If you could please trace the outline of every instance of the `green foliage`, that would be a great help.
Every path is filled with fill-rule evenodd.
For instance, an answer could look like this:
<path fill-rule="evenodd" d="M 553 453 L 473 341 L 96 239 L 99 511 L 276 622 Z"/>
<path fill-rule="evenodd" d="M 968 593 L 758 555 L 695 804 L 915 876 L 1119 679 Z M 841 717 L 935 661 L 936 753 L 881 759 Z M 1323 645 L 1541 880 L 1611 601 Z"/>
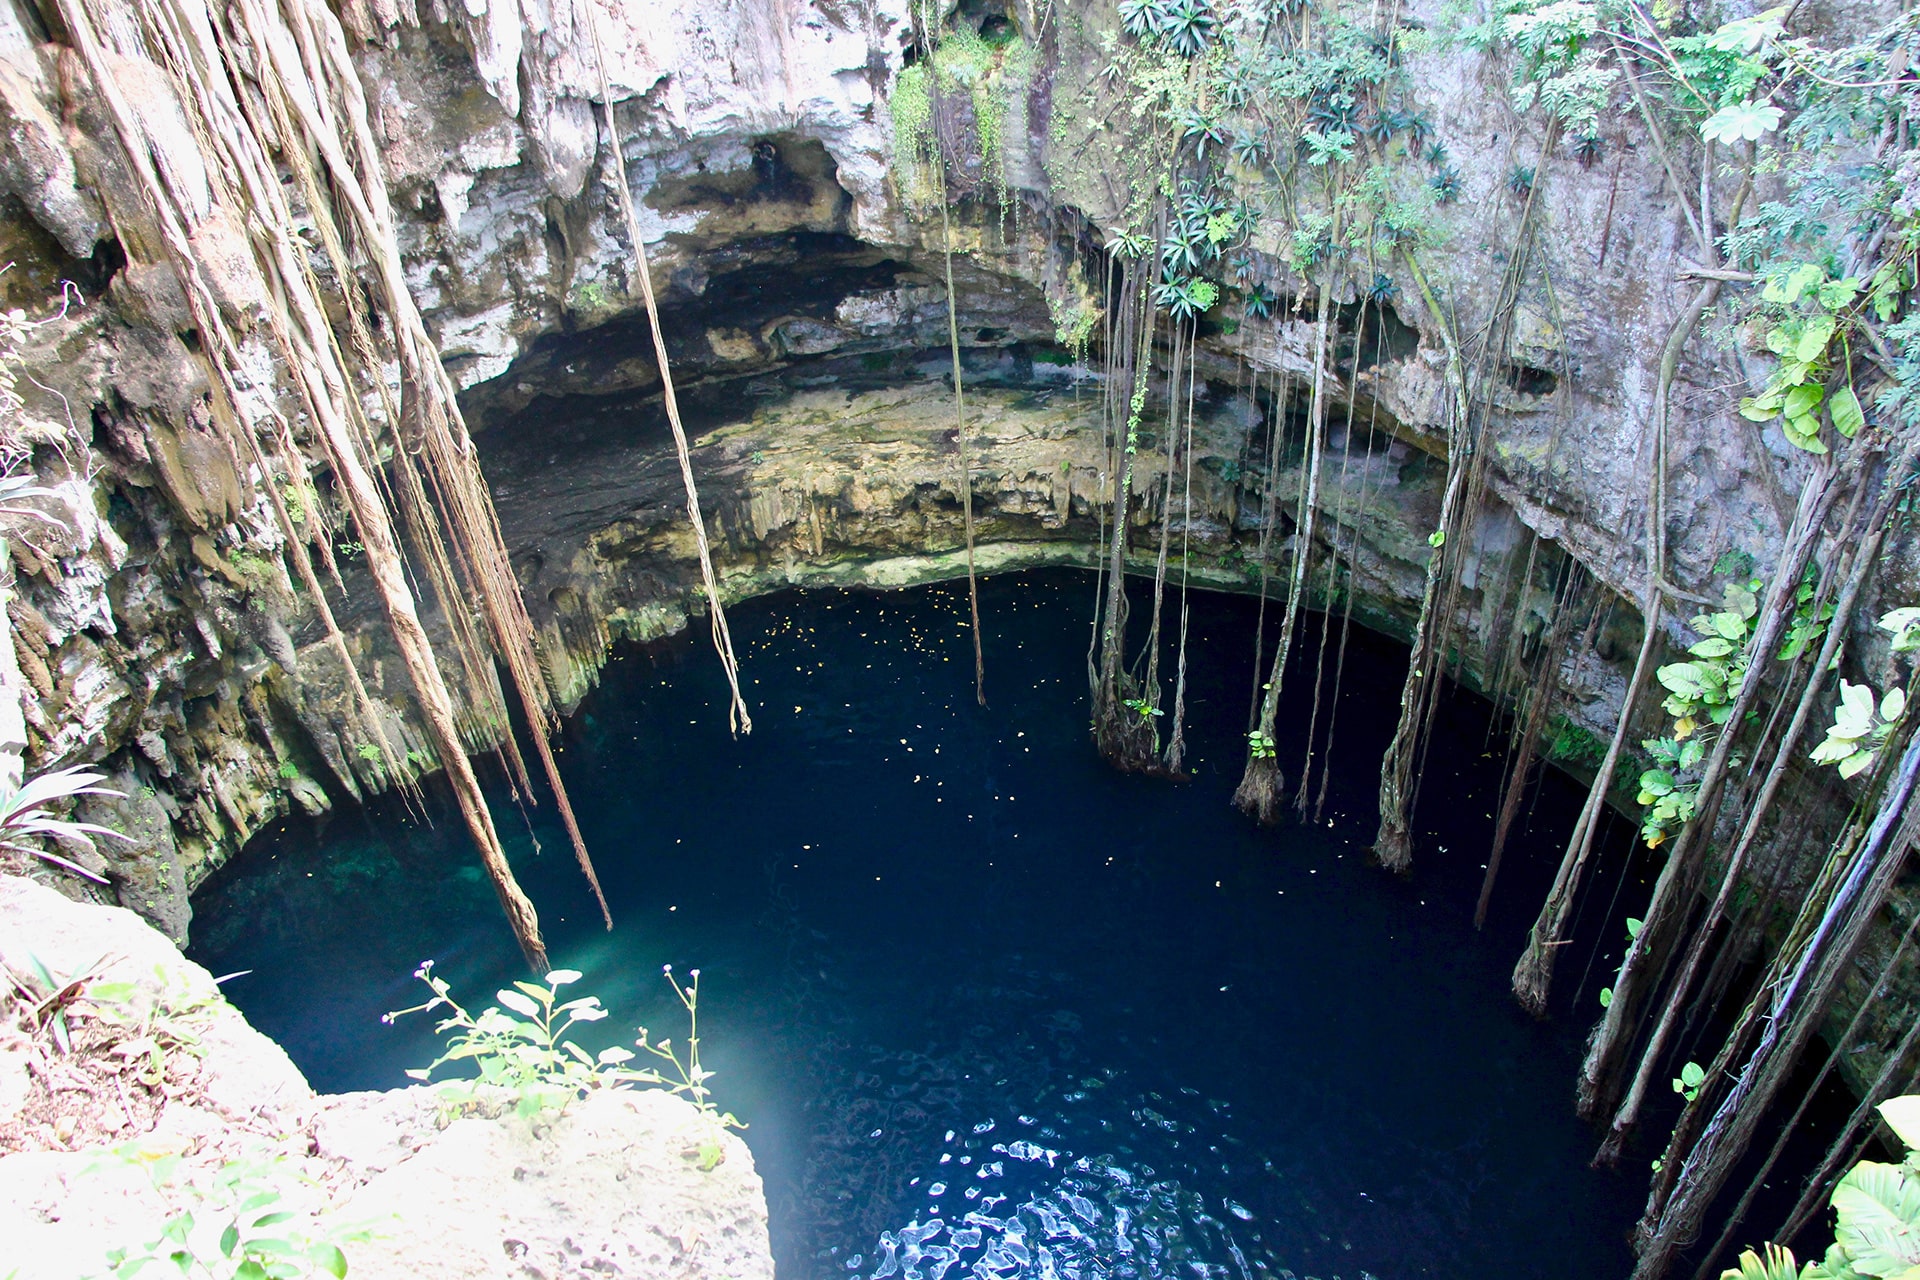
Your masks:
<path fill-rule="evenodd" d="M 1219 27 L 1219 21 L 1209 0 L 1123 0 L 1120 9 L 1123 28 L 1136 39 L 1157 42 L 1183 57 L 1191 58 L 1202 52 L 1212 42 Z"/>
<path fill-rule="evenodd" d="M 1761 1255 L 1750 1249 L 1742 1252 L 1736 1268 L 1723 1272 L 1720 1280 L 1798 1280 L 1798 1268 L 1791 1252 L 1779 1246 L 1768 1244 Z"/>
<path fill-rule="evenodd" d="M 1271 735 L 1257 729 L 1248 733 L 1249 753 L 1254 759 L 1274 759 L 1276 754 L 1275 742 Z"/>
<path fill-rule="evenodd" d="M 1835 608 L 1833 601 L 1816 602 L 1817 572 L 1810 564 L 1802 582 L 1796 589 L 1793 613 L 1787 627 L 1787 635 L 1777 656 L 1780 661 L 1792 661 L 1819 643 L 1824 637 Z"/>
<path fill-rule="evenodd" d="M 1864 410 L 1850 380 L 1852 318 L 1864 292 L 1858 276 L 1832 277 L 1822 264 L 1803 261 L 1777 265 L 1769 270 L 1767 283 L 1760 296 L 1766 347 L 1780 359 L 1760 396 L 1742 399 L 1740 413 L 1750 420 L 1764 423 L 1780 418 L 1788 441 L 1811 453 L 1827 453 L 1829 447 L 1820 439 L 1822 407 L 1838 434 L 1852 439 L 1864 424 Z M 1843 380 L 1828 398 L 1827 383 L 1837 377 Z"/>
<path fill-rule="evenodd" d="M 1861 1161 L 1839 1180 L 1830 1198 L 1835 1217 L 1835 1240 L 1820 1260 L 1808 1263 L 1798 1274 L 1798 1280 L 1904 1280 L 1920 1270 L 1920 1166 L 1913 1147 L 1920 1143 L 1920 1097 L 1906 1096 L 1879 1103 L 1880 1114 L 1909 1150 L 1900 1164 Z M 1741 1255 L 1739 1268 L 1723 1272 L 1720 1280 L 1795 1280 L 1794 1255 L 1779 1246 L 1769 1246 L 1763 1259 L 1749 1252 Z"/>
<path fill-rule="evenodd" d="M 1550 726 L 1546 749 L 1549 758 L 1578 768 L 1597 769 L 1604 761 L 1607 751 L 1607 743 L 1586 729 L 1576 724 L 1563 714 L 1555 717 Z"/>
<path fill-rule="evenodd" d="M 521 981 L 496 992 L 498 1003 L 473 1016 L 451 998 L 449 984 L 434 974 L 428 961 L 415 974 L 434 994 L 426 1003 L 384 1015 L 385 1022 L 415 1013 L 447 1010 L 435 1030 L 448 1038 L 447 1051 L 426 1067 L 407 1071 L 410 1078 L 426 1083 L 440 1067 L 455 1063 L 471 1066 L 474 1075 L 440 1084 L 458 1104 L 471 1104 L 483 1087 L 499 1087 L 516 1094 L 520 1115 L 561 1108 L 593 1089 L 659 1086 L 687 1099 L 721 1127 L 745 1127 L 730 1114 L 718 1112 L 706 1082 L 714 1075 L 700 1065 L 697 1013 L 699 970 L 691 971 L 692 983 L 682 988 L 667 965 L 662 973 L 690 1018 L 685 1059 L 668 1040 L 652 1041 L 645 1027 L 639 1029 L 636 1047 L 661 1062 L 663 1068 L 630 1066 L 638 1056 L 625 1047 L 611 1046 L 592 1054 L 568 1037 L 575 1024 L 596 1022 L 609 1016 L 595 996 L 560 999 L 560 989 L 580 979 L 579 971 L 562 969 L 547 973 L 543 984 Z"/>
<path fill-rule="evenodd" d="M 342 1245 L 367 1239 L 369 1230 L 342 1226 L 325 1213 L 301 1208 L 287 1198 L 303 1180 L 284 1156 L 267 1151 L 230 1161 L 209 1172 L 193 1170 L 178 1154 L 159 1152 L 134 1144 L 116 1149 L 118 1159 L 141 1166 L 170 1204 L 181 1206 L 164 1222 L 158 1236 L 143 1244 L 113 1249 L 108 1256 L 113 1280 L 129 1280 L 155 1266 L 164 1274 L 220 1280 L 298 1280 L 302 1277 L 328 1276 L 341 1280 L 349 1270 Z"/>
<path fill-rule="evenodd" d="M 1876 409 L 1892 423 L 1920 424 L 1920 327 L 1910 309 L 1920 234 L 1912 192 L 1920 160 L 1901 121 L 1911 112 L 1910 95 L 1886 92 L 1920 53 L 1920 27 L 1902 18 L 1850 45 L 1825 50 L 1782 31 L 1787 9 L 1781 6 L 1703 34 L 1664 39 L 1665 106 L 1698 126 L 1707 142 L 1753 150 L 1755 173 L 1780 173 L 1780 197 L 1763 201 L 1725 239 L 1730 256 L 1757 271 L 1765 286 L 1738 306 L 1739 316 L 1777 361 L 1760 395 L 1742 402 L 1741 413 L 1759 423 L 1779 421 L 1789 442 L 1809 452 L 1828 452 L 1827 426 L 1844 439 L 1869 428 Z"/>
<path fill-rule="evenodd" d="M 1602 52 L 1594 38 L 1601 29 L 1600 6 L 1592 0 L 1509 0 L 1500 6 L 1491 34 L 1510 46 L 1519 57 L 1512 93 L 1515 108 L 1525 113 L 1538 102 L 1573 135 L 1593 133 L 1619 70 L 1603 65 Z"/>
<path fill-rule="evenodd" d="M 1895 688 L 1877 701 L 1873 688 L 1865 684 L 1852 684 L 1843 678 L 1840 682 L 1840 700 L 1834 723 L 1828 727 L 1825 739 L 1811 752 L 1810 759 L 1819 764 L 1834 764 L 1843 779 L 1851 778 L 1871 767 L 1892 736 L 1907 709 L 1908 699 L 1905 689 Z"/>
<path fill-rule="evenodd" d="M 1689 625 L 1703 637 L 1688 648 L 1689 659 L 1657 668 L 1656 677 L 1668 694 L 1661 705 L 1674 719 L 1671 735 L 1642 742 L 1654 765 L 1641 774 L 1636 802 L 1643 807 L 1642 838 L 1650 848 L 1656 848 L 1692 818 L 1696 810 L 1701 770 L 1711 738 L 1726 725 L 1749 671 L 1751 633 L 1758 610 L 1757 579 L 1743 584 L 1730 584 L 1724 589 L 1725 609 L 1695 616 Z"/>
<path fill-rule="evenodd" d="M 1911 653 L 1920 650 L 1920 607 L 1906 607 L 1891 611 L 1878 621 L 1878 628 L 1889 632 L 1891 636 L 1891 650 L 1896 653 Z"/>
<path fill-rule="evenodd" d="M 1834 722 L 1809 757 L 1817 764 L 1833 764 L 1843 779 L 1851 778 L 1871 768 L 1890 741 L 1910 706 L 1909 690 L 1897 686 L 1880 698 L 1869 684 L 1852 684 L 1843 677 L 1840 682 L 1840 699 Z M 1877 626 L 1891 635 L 1891 651 L 1898 656 L 1920 651 L 1920 608 L 1911 607 L 1894 610 L 1882 616 Z"/>
<path fill-rule="evenodd" d="M 597 280 L 588 282 L 578 290 L 576 305 L 578 309 L 590 312 L 605 310 L 613 301 L 605 283 Z"/>
<path fill-rule="evenodd" d="M 25 971 L 17 971 L 4 960 L 0 960 L 0 1005 L 12 1000 L 15 1014 L 30 1035 L 47 1035 L 61 1054 L 70 1053 L 72 1048 L 67 1012 L 86 998 L 95 973 L 104 961 L 103 957 L 70 973 L 56 974 L 39 955 L 29 950 L 24 955 Z"/>
<path fill-rule="evenodd" d="M 1689 1103 L 1697 1098 L 1699 1090 L 1706 1078 L 1706 1073 L 1696 1062 L 1688 1061 L 1681 1067 L 1679 1075 L 1671 1081 L 1674 1092 L 1681 1094 Z"/>
<path fill-rule="evenodd" d="M 1164 714 L 1162 710 L 1154 705 L 1150 699 L 1144 697 L 1124 699 L 1123 704 L 1144 719 L 1151 717 L 1158 717 Z"/>
<path fill-rule="evenodd" d="M 1013 34 L 989 41 L 963 21 L 939 34 L 926 58 L 901 70 L 886 103 L 893 136 L 892 170 L 902 198 L 911 207 L 923 209 L 936 205 L 944 182 L 935 165 L 957 167 L 963 157 L 942 155 L 941 131 L 935 127 L 935 112 L 943 103 L 964 96 L 972 108 L 975 148 L 984 182 L 997 194 L 1004 194 L 1004 165 L 1011 123 L 1032 74 L 1033 50 Z"/>
<path fill-rule="evenodd" d="M 129 981 L 90 982 L 84 995 L 95 1018 L 119 1031 L 116 1051 L 137 1069 L 137 1077 L 151 1088 L 160 1089 L 168 1079 L 168 1063 L 179 1055 L 202 1057 L 201 1038 L 219 1011 L 227 1007 L 223 995 L 193 987 L 156 964 L 151 982 L 138 983 Z"/>
<path fill-rule="evenodd" d="M 101 877 L 53 851 L 51 845 L 66 841 L 93 852 L 95 837 L 127 838 L 103 826 L 55 818 L 53 807 L 85 794 L 122 798 L 122 793 L 98 786 L 107 776 L 79 766 L 41 774 L 11 791 L 0 787 L 0 849 L 23 853 L 100 884 L 108 883 Z"/>
<path fill-rule="evenodd" d="M 1067 364 L 1075 360 L 1084 361 L 1090 348 L 1092 337 L 1099 323 L 1100 313 L 1098 307 L 1083 299 L 1076 298 L 1070 301 L 1062 301 L 1049 297 L 1049 309 L 1054 324 L 1056 342 L 1070 354 Z M 1035 356 L 1045 362 L 1053 362 L 1049 354 Z"/>
<path fill-rule="evenodd" d="M 1745 584 L 1730 584 L 1724 588 L 1724 609 L 1694 616 L 1689 625 L 1703 637 L 1688 647 L 1689 660 L 1659 668 L 1655 675 L 1669 693 L 1662 706 L 1675 717 L 1674 736 L 1684 740 L 1705 724 L 1724 725 L 1747 674 L 1750 658 L 1748 647 L 1759 606 L 1760 581 L 1751 580 Z"/>
<path fill-rule="evenodd" d="M 924 171 L 936 156 L 932 127 L 931 71 L 923 61 L 903 68 L 896 78 L 886 103 L 892 127 L 894 177 L 903 197 L 910 205 L 922 205 L 934 196 Z"/>

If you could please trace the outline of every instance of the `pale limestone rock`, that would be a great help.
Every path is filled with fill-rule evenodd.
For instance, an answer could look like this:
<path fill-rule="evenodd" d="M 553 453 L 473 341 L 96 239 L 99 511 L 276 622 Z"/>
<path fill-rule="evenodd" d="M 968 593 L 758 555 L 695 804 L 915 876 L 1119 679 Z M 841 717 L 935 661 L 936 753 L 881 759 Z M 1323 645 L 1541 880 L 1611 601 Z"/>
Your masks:
<path fill-rule="evenodd" d="M 449 1106 L 431 1089 L 316 1097 L 285 1054 L 220 997 L 211 977 L 130 912 L 70 901 L 34 882 L 0 876 L 0 962 L 24 970 L 30 954 L 55 973 L 136 982 L 172 1009 L 194 1008 L 200 1069 L 193 1097 L 167 1103 L 149 1133 L 116 1135 L 148 1152 L 183 1156 L 177 1181 L 206 1181 L 233 1160 L 274 1161 L 285 1208 L 374 1229 L 372 1239 L 344 1245 L 352 1275 L 400 1280 L 578 1275 L 699 1280 L 773 1280 L 763 1191 L 746 1145 L 689 1104 L 661 1091 L 598 1091 L 558 1112 L 518 1119 L 509 1096 L 489 1096 L 477 1112 Z M 72 1280 L 105 1272 L 109 1249 L 153 1241 L 165 1220 L 189 1205 L 178 1190 L 157 1191 L 140 1164 L 85 1148 L 0 1153 L 0 1235 L 9 1272 L 23 1280 Z M 26 1045 L 0 1021 L 0 1124 L 16 1113 L 26 1095 Z"/>

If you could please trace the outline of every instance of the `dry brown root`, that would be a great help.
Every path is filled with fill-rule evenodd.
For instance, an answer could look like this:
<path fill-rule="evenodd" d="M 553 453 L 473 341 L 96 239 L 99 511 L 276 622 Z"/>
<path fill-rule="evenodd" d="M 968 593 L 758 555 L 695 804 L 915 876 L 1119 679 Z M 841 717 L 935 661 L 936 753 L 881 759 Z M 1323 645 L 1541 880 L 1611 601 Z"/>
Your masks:
<path fill-rule="evenodd" d="M 1275 760 L 1268 756 L 1249 757 L 1241 780 L 1232 797 L 1235 807 L 1264 826 L 1278 825 L 1283 805 L 1284 778 Z"/>

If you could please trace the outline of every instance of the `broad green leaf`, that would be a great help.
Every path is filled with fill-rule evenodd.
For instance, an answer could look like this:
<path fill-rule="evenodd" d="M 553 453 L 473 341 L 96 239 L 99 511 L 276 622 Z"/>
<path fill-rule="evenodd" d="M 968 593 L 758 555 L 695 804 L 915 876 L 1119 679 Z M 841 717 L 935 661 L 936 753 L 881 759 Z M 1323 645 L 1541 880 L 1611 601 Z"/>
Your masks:
<path fill-rule="evenodd" d="M 1626 921 L 1626 927 L 1629 938 L 1636 938 L 1644 924 L 1643 919 L 1633 918 L 1629 917 Z"/>
<path fill-rule="evenodd" d="M 1908 607 L 1894 610 L 1881 617 L 1877 624 L 1878 628 L 1889 632 L 1894 636 L 1890 646 L 1896 653 L 1920 648 L 1920 607 Z"/>
<path fill-rule="evenodd" d="M 1763 1256 L 1751 1250 L 1744 1251 L 1739 1257 L 1737 1268 L 1725 1270 L 1720 1280 L 1798 1280 L 1798 1267 L 1792 1253 L 1781 1246 L 1768 1244 Z"/>
<path fill-rule="evenodd" d="M 1706 1077 L 1705 1071 L 1697 1063 L 1690 1061 L 1683 1065 L 1680 1073 L 1682 1081 L 1690 1088 L 1694 1088 L 1703 1083 Z"/>
<path fill-rule="evenodd" d="M 1740 404 L 1739 411 L 1742 416 L 1752 421 L 1763 423 L 1769 422 L 1780 414 L 1780 401 L 1778 397 L 1768 395 L 1757 398 L 1743 398 Z"/>
<path fill-rule="evenodd" d="M 1807 290 L 1816 286 L 1825 279 L 1825 270 L 1816 263 L 1801 262 L 1790 271 L 1771 280 L 1763 290 L 1762 297 L 1766 302 L 1790 305 L 1798 301 Z"/>
<path fill-rule="evenodd" d="M 1813 413 L 1824 398 L 1824 389 L 1819 383 L 1807 382 L 1791 387 L 1783 398 L 1783 412 L 1790 418 L 1807 416 Z"/>
<path fill-rule="evenodd" d="M 1852 303 L 1860 291 L 1860 280 L 1856 277 L 1850 276 L 1820 285 L 1817 292 L 1820 305 L 1830 311 L 1839 311 Z"/>
<path fill-rule="evenodd" d="M 1610 1007 L 1613 993 L 1611 987 L 1601 989 L 1599 996 L 1599 1001 L 1603 1009 Z"/>
<path fill-rule="evenodd" d="M 1830 315 L 1819 315 L 1808 320 L 1796 344 L 1795 354 L 1798 359 L 1808 362 L 1818 360 L 1825 351 L 1835 329 L 1835 318 Z"/>
<path fill-rule="evenodd" d="M 1854 739 L 1863 736 L 1872 728 L 1876 698 L 1871 686 L 1864 684 L 1854 684 L 1841 677 L 1841 704 L 1836 713 L 1835 735 Z"/>
<path fill-rule="evenodd" d="M 1747 617 L 1740 612 L 1729 610 L 1712 615 L 1710 622 L 1716 634 L 1728 640 L 1737 642 L 1745 640 L 1747 633 Z"/>
<path fill-rule="evenodd" d="M 1830 1200 L 1837 1216 L 1836 1242 L 1847 1250 L 1855 1270 L 1864 1275 L 1879 1277 L 1896 1275 L 1920 1263 L 1920 1187 L 1898 1166 L 1864 1160 L 1841 1179 Z"/>
<path fill-rule="evenodd" d="M 1778 107 L 1756 103 L 1751 100 L 1717 110 L 1701 127 L 1702 136 L 1709 140 L 1730 144 L 1746 141 L 1755 141 L 1778 128 L 1784 116 L 1784 111 Z"/>
<path fill-rule="evenodd" d="M 1839 764 L 1855 752 L 1855 744 L 1850 740 L 1830 735 L 1811 752 L 1809 759 L 1818 764 Z"/>
<path fill-rule="evenodd" d="M 1657 669 L 1656 675 L 1661 684 L 1671 691 L 1684 697 L 1698 698 L 1705 693 L 1705 679 L 1701 664 L 1690 662 L 1683 662 L 1663 666 Z"/>
<path fill-rule="evenodd" d="M 1845 1249 L 1837 1243 L 1829 1246 L 1824 1258 L 1820 1262 L 1809 1263 L 1802 1276 L 1802 1280 L 1864 1280 L 1850 1265 Z"/>
<path fill-rule="evenodd" d="M 503 989 L 496 992 L 496 998 L 509 1009 L 526 1017 L 538 1017 L 539 1008 L 532 999 L 517 991 Z"/>
<path fill-rule="evenodd" d="M 1879 1104 L 1877 1108 L 1882 1118 L 1909 1148 L 1920 1148 L 1920 1096 L 1907 1095 L 1890 1099 Z"/>
<path fill-rule="evenodd" d="M 1830 410 L 1835 427 L 1844 437 L 1853 438 L 1864 425 L 1864 413 L 1857 396 L 1851 386 L 1843 386 L 1836 391 L 1830 402 Z"/>
<path fill-rule="evenodd" d="M 1797 417 L 1788 417 L 1783 424 L 1783 433 L 1791 444 L 1809 453 L 1824 455 L 1830 450 L 1818 437 L 1820 425 L 1817 419 L 1809 416 Z"/>
<path fill-rule="evenodd" d="M 1874 762 L 1875 752 L 1859 751 L 1850 756 L 1839 765 L 1838 772 L 1843 779 L 1849 779 L 1866 770 Z"/>
<path fill-rule="evenodd" d="M 1890 724 L 1899 721 L 1903 716 L 1907 706 L 1907 695 L 1904 688 L 1896 687 L 1883 698 L 1879 711 L 1880 719 Z"/>
<path fill-rule="evenodd" d="M 343 1252 L 338 1246 L 330 1243 L 323 1243 L 312 1247 L 308 1254 L 314 1264 L 338 1280 L 344 1280 L 348 1267 L 347 1261 Z"/>
<path fill-rule="evenodd" d="M 1778 6 L 1756 15 L 1727 22 L 1705 37 L 1707 47 L 1718 52 L 1746 54 L 1753 53 L 1769 40 L 1780 34 L 1791 6 Z"/>

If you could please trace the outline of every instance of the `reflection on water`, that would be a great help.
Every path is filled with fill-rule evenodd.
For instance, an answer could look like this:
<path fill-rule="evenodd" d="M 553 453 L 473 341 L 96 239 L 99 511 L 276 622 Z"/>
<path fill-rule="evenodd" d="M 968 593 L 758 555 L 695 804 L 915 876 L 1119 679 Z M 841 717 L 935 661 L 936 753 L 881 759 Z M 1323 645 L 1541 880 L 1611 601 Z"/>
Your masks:
<path fill-rule="evenodd" d="M 619 927 L 605 934 L 547 806 L 520 819 L 503 791 L 496 807 L 518 873 L 541 910 L 553 955 L 612 1009 L 603 1044 L 638 1022 L 670 1035 L 684 1024 L 659 971 L 701 967 L 703 1054 L 723 1108 L 741 1116 L 767 1189 L 781 1280 L 845 1277 L 1318 1277 L 1598 1277 L 1622 1274 L 1640 1174 L 1597 1174 L 1568 1097 L 1584 1015 L 1536 1025 L 1517 1013 L 1504 988 L 1578 800 L 1566 782 L 1548 779 L 1513 845 L 1485 933 L 1470 924 L 1504 761 L 1503 739 L 1468 702 L 1443 709 L 1423 784 L 1415 874 L 1398 881 L 1364 865 L 1380 753 L 1391 730 L 1406 649 L 1356 633 L 1347 656 L 1332 787 L 1323 823 L 1257 831 L 1228 807 L 1244 740 L 1254 602 L 1194 596 L 1189 690 L 1194 778 L 1183 785 L 1116 775 L 1092 757 L 1083 700 L 1092 578 L 1065 570 L 984 581 L 989 707 L 974 706 L 964 586 L 889 594 L 797 593 L 745 604 L 731 615 L 757 731 L 736 743 L 725 731 L 725 686 L 701 637 L 626 656 L 568 725 L 560 758 Z M 387 805 L 266 835 L 198 897 L 194 956 L 217 971 L 252 970 L 228 990 L 324 1089 L 392 1087 L 435 1054 L 421 1019 L 385 1028 L 378 1015 L 417 1001 L 410 973 L 428 957 L 471 1007 L 517 971 L 516 951 L 454 820 L 423 826 Z M 1310 644 L 1285 689 L 1281 762 L 1295 776 L 1315 661 Z M 1582 991 L 1598 920 L 1562 960 L 1562 997 L 1591 1011 L 1607 953 Z"/>

